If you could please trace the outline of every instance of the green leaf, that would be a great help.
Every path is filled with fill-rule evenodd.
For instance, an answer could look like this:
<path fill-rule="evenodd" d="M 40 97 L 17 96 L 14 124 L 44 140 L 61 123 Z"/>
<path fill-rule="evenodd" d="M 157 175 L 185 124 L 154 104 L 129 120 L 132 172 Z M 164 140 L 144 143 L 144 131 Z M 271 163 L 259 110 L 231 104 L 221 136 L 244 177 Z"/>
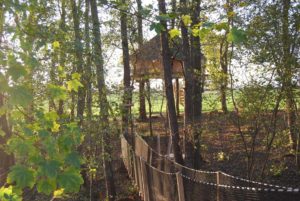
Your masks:
<path fill-rule="evenodd" d="M 66 189 L 64 190 L 67 192 L 78 192 L 80 188 L 80 185 L 83 184 L 83 180 L 81 175 L 79 171 L 73 168 L 69 168 L 71 169 L 68 169 L 58 176 L 58 181 L 60 188 Z"/>
<path fill-rule="evenodd" d="M 192 28 L 192 34 L 195 38 L 196 37 L 200 36 L 200 30 L 198 28 L 194 28 L 193 30 Z"/>
<path fill-rule="evenodd" d="M 157 20 L 168 21 L 166 20 L 171 20 L 173 17 L 168 14 L 162 14 L 156 17 Z"/>
<path fill-rule="evenodd" d="M 212 28 L 215 24 L 216 23 L 210 22 L 204 22 L 202 25 L 202 27 L 208 28 Z"/>
<path fill-rule="evenodd" d="M 171 39 L 176 37 L 180 36 L 180 31 L 177 29 L 171 29 L 169 32 L 170 37 Z"/>
<path fill-rule="evenodd" d="M 58 73 L 60 78 L 66 78 L 66 73 L 63 66 L 58 66 Z"/>
<path fill-rule="evenodd" d="M 165 31 L 165 28 L 159 23 L 152 23 L 150 26 L 150 30 L 156 30 L 154 31 L 158 34 L 162 32 L 163 31 Z"/>
<path fill-rule="evenodd" d="M 50 111 L 52 112 L 45 113 L 44 116 L 47 121 L 52 122 L 56 121 L 59 117 L 57 113 L 54 111 Z"/>
<path fill-rule="evenodd" d="M 49 195 L 53 192 L 55 191 L 56 187 L 56 182 L 55 180 L 45 179 L 41 179 L 43 180 L 39 180 L 37 184 L 37 189 L 39 193 L 43 193 L 47 195 Z"/>
<path fill-rule="evenodd" d="M 6 133 L 0 128 L 0 137 L 5 137 Z"/>
<path fill-rule="evenodd" d="M 6 91 L 5 92 L 10 88 L 8 84 L 8 81 L 4 75 L 0 72 L 0 91 L 2 92 Z"/>
<path fill-rule="evenodd" d="M 45 130 L 40 130 L 38 133 L 39 137 L 44 138 L 49 137 L 47 136 L 51 136 L 50 135 L 49 131 Z"/>
<path fill-rule="evenodd" d="M 15 182 L 17 187 L 22 189 L 26 187 L 32 188 L 34 186 L 35 182 L 35 174 L 34 170 L 29 168 L 22 165 L 16 165 L 11 168 L 11 172 L 8 175 L 7 181 L 10 185 L 11 184 Z"/>
<path fill-rule="evenodd" d="M 233 11 L 231 11 L 227 13 L 229 19 L 230 18 L 231 18 L 235 16 L 237 14 Z"/>
<path fill-rule="evenodd" d="M 33 101 L 33 97 L 31 92 L 27 87 L 23 86 L 14 86 L 9 89 L 10 95 L 11 93 L 10 99 L 10 103 L 14 104 L 15 105 L 27 106 Z"/>
<path fill-rule="evenodd" d="M 52 137 L 49 137 L 44 140 L 43 141 L 43 148 L 46 150 L 47 154 L 51 157 L 55 157 L 58 153 L 58 148 L 56 140 Z"/>
<path fill-rule="evenodd" d="M 60 165 L 61 165 L 59 161 L 53 160 L 49 160 L 51 161 L 47 161 L 42 164 L 40 168 L 42 175 L 47 176 L 49 178 L 56 178 L 58 173 L 60 169 Z"/>
<path fill-rule="evenodd" d="M 69 152 L 71 148 L 72 149 L 75 143 L 73 138 L 71 136 L 65 135 L 61 135 L 61 137 L 60 135 L 58 139 L 59 149 L 62 150 L 63 150 L 67 152 L 68 150 Z"/>
<path fill-rule="evenodd" d="M 192 22 L 191 17 L 190 15 L 182 15 L 181 19 L 182 17 L 182 21 L 185 26 L 189 26 Z"/>
<path fill-rule="evenodd" d="M 72 79 L 75 79 L 80 80 L 81 76 L 79 73 L 73 73 L 72 75 Z"/>
<path fill-rule="evenodd" d="M 67 91 L 63 86 L 59 86 L 51 84 L 48 85 L 48 90 L 51 97 L 55 100 L 66 100 L 67 98 Z"/>
<path fill-rule="evenodd" d="M 199 34 L 200 38 L 204 38 L 210 33 L 210 29 L 205 28 L 201 28 L 203 29 L 200 29 Z"/>
<path fill-rule="evenodd" d="M 16 60 L 12 55 L 9 55 L 8 58 L 8 65 L 9 67 L 7 72 L 9 76 L 10 75 L 14 81 L 16 81 L 21 77 L 26 75 L 27 73 L 27 72 L 24 66 L 23 66 L 18 62 Z"/>
<path fill-rule="evenodd" d="M 55 133 L 58 132 L 59 132 L 60 127 L 60 123 L 59 125 L 55 120 L 53 123 L 53 125 L 51 129 L 51 131 Z"/>
<path fill-rule="evenodd" d="M 4 187 L 4 186 L 0 188 L 0 200 L 3 201 L 22 201 L 22 200 L 21 196 L 20 196 L 13 191 L 13 187 L 12 186 L 6 187 Z"/>
<path fill-rule="evenodd" d="M 36 149 L 33 144 L 30 140 L 24 140 L 17 137 L 16 137 L 9 139 L 8 144 L 9 150 L 17 154 L 19 155 L 17 156 L 31 156 L 35 154 L 36 153 Z"/>
<path fill-rule="evenodd" d="M 68 164 L 73 166 L 77 168 L 80 168 L 80 166 L 82 162 L 81 163 L 81 158 L 79 154 L 75 152 L 73 152 L 69 154 L 66 157 L 65 162 Z"/>
<path fill-rule="evenodd" d="M 82 83 L 76 79 L 72 79 L 74 80 L 67 81 L 67 87 L 68 91 L 72 91 L 75 90 L 73 91 L 78 92 L 78 88 L 81 87 L 83 87 Z"/>
<path fill-rule="evenodd" d="M 238 44 L 244 42 L 246 39 L 247 38 L 246 35 L 245 31 L 244 31 L 240 29 L 235 28 L 237 27 L 233 27 L 227 36 L 227 40 L 230 42 L 232 42 Z"/>
<path fill-rule="evenodd" d="M 215 24 L 214 27 L 217 31 L 226 30 L 228 29 L 228 24 L 225 22 L 221 22 L 223 23 Z"/>
<path fill-rule="evenodd" d="M 52 44 L 53 48 L 56 49 L 54 48 L 59 48 L 60 46 L 60 45 L 59 41 L 54 41 Z"/>
<path fill-rule="evenodd" d="M 23 129 L 23 133 L 28 136 L 32 136 L 33 134 L 33 130 L 32 129 L 28 127 L 24 127 Z"/>

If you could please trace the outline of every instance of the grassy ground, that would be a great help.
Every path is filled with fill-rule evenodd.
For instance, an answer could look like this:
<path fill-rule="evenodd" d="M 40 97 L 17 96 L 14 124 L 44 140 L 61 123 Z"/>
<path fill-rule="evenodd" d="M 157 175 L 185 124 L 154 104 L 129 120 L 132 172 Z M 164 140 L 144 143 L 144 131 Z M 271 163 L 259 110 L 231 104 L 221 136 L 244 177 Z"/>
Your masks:
<path fill-rule="evenodd" d="M 220 98 L 218 92 L 219 91 L 208 91 L 203 94 L 203 112 L 219 111 L 221 108 Z M 151 94 L 152 113 L 156 113 L 165 112 L 166 110 L 166 100 L 163 91 L 155 91 L 153 90 Z M 111 93 L 108 95 L 108 99 L 111 104 L 115 109 L 117 104 L 119 106 L 122 102 L 122 97 L 117 93 Z M 132 112 L 135 116 L 138 115 L 139 105 L 139 95 L 136 91 L 134 94 L 133 92 L 133 100 L 134 106 L 133 104 Z M 228 109 L 233 111 L 233 107 L 232 100 L 229 93 L 228 96 Z M 184 111 L 183 103 L 181 103 L 180 106 L 180 112 Z M 149 111 L 148 103 L 146 100 L 146 110 Z"/>

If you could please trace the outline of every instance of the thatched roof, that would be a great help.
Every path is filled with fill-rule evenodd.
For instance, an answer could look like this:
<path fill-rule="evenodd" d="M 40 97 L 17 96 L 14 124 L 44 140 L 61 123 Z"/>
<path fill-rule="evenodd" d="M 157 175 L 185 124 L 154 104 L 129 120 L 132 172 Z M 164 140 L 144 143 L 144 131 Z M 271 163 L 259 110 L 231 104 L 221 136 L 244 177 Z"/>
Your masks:
<path fill-rule="evenodd" d="M 163 69 L 161 51 L 161 43 L 159 35 L 158 35 L 146 42 L 145 42 L 143 46 L 140 48 L 133 54 L 129 57 L 133 66 L 133 75 L 134 79 L 153 78 L 163 78 Z M 170 42 L 173 62 L 173 77 L 183 77 L 182 68 L 183 70 L 182 61 L 182 56 L 181 58 L 182 52 L 180 42 L 179 40 Z"/>

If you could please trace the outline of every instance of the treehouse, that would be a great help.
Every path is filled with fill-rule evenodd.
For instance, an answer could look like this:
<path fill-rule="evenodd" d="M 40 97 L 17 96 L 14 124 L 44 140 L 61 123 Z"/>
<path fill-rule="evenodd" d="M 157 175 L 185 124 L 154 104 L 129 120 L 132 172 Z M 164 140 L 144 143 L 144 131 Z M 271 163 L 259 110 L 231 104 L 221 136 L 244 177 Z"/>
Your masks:
<path fill-rule="evenodd" d="M 164 79 L 164 71 L 163 62 L 161 54 L 161 43 L 159 35 L 146 42 L 134 53 L 130 57 L 131 63 L 133 68 L 132 71 L 132 76 L 134 80 L 138 82 L 147 80 L 148 81 L 152 79 Z M 183 66 L 181 44 L 181 40 L 172 40 L 170 44 L 172 63 L 172 78 L 175 79 L 174 86 L 174 91 L 176 103 L 177 114 L 179 114 L 179 104 L 183 104 L 183 89 L 179 83 L 179 79 L 183 78 L 184 73 L 183 72 Z"/>
<path fill-rule="evenodd" d="M 133 78 L 137 81 L 147 79 L 163 79 L 163 68 L 161 52 L 161 44 L 159 34 L 147 42 L 145 42 L 143 46 L 138 49 L 134 54 L 132 54 L 130 58 L 133 66 Z M 179 40 L 172 40 L 170 44 L 170 48 L 172 53 L 172 77 L 176 79 L 177 78 L 183 78 L 183 66 L 181 46 Z"/>

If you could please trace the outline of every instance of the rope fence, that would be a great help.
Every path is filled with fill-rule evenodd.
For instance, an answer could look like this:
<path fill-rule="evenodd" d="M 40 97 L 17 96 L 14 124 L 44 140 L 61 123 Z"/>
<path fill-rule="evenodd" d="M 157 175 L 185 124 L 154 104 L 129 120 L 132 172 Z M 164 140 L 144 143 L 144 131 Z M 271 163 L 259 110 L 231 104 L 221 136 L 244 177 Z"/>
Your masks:
<path fill-rule="evenodd" d="M 133 141 L 123 135 L 121 141 L 123 161 L 129 175 L 138 188 L 141 196 L 146 201 L 232 201 L 300 201 L 300 196 L 299 189 L 289 187 L 270 184 L 248 180 L 230 175 L 219 171 L 209 171 L 197 170 L 183 166 L 175 162 L 168 157 L 161 154 L 152 149 L 142 137 L 136 135 Z"/>

